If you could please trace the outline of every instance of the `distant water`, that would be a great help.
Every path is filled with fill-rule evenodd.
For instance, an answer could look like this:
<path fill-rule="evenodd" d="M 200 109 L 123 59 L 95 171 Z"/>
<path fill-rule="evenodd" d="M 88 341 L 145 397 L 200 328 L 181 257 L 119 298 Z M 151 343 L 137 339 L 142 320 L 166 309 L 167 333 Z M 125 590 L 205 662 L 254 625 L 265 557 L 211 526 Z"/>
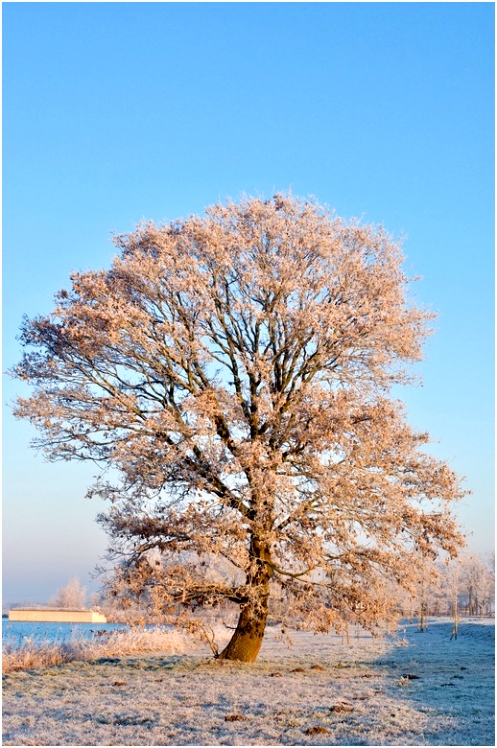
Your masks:
<path fill-rule="evenodd" d="M 91 639 L 99 635 L 95 632 L 121 630 L 126 630 L 130 627 L 124 624 L 102 623 L 65 623 L 31 622 L 10 621 L 2 618 L 2 648 L 7 645 L 17 648 L 28 642 L 36 644 L 49 643 L 60 643 L 73 641 L 77 639 Z"/>

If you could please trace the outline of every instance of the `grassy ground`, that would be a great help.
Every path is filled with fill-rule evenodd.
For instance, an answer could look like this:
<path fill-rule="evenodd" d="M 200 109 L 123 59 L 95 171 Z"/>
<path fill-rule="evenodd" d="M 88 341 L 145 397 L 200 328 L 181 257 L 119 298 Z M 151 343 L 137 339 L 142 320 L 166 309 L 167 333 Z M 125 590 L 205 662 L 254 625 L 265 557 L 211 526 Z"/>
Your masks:
<path fill-rule="evenodd" d="M 123 631 L 118 630 L 103 638 L 90 640 L 81 638 L 65 642 L 49 642 L 38 644 L 27 641 L 22 646 L 8 645 L 4 646 L 2 656 L 2 674 L 52 667 L 74 662 L 90 662 L 106 657 L 124 657 L 135 654 L 170 653 L 180 654 L 191 648 L 193 640 L 190 636 L 163 628 L 157 627 L 152 629 L 134 629 Z"/>
<path fill-rule="evenodd" d="M 450 623 L 434 622 L 426 632 L 418 633 L 414 624 L 401 631 L 397 640 L 374 640 L 365 636 L 351 639 L 349 647 L 337 636 L 296 633 L 290 650 L 269 631 L 258 662 L 251 666 L 210 660 L 207 649 L 180 654 L 133 655 L 99 658 L 92 662 L 74 662 L 53 667 L 4 675 L 4 745 L 143 745 L 494 745 L 493 679 L 494 621 L 462 623 L 457 641 L 450 641 Z"/>

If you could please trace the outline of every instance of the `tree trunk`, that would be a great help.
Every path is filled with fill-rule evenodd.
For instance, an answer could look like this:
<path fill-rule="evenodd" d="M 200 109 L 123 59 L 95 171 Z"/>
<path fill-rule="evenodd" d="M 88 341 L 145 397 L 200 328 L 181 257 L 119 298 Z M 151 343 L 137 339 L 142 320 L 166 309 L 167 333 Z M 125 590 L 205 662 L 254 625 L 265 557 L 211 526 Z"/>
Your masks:
<path fill-rule="evenodd" d="M 233 660 L 245 662 L 254 662 L 261 648 L 267 620 L 269 607 L 269 582 L 271 575 L 271 568 L 266 562 L 270 560 L 270 552 L 268 546 L 256 538 L 252 538 L 251 547 L 251 555 L 255 562 L 254 567 L 247 577 L 247 585 L 252 588 L 252 595 L 250 600 L 242 605 L 236 629 L 229 643 L 219 656 L 220 659 Z"/>
<path fill-rule="evenodd" d="M 268 603 L 267 598 L 263 601 L 259 601 L 255 607 L 254 603 L 249 603 L 242 607 L 236 629 L 229 643 L 219 656 L 220 659 L 233 660 L 244 662 L 255 662 L 262 644 L 268 612 Z"/>

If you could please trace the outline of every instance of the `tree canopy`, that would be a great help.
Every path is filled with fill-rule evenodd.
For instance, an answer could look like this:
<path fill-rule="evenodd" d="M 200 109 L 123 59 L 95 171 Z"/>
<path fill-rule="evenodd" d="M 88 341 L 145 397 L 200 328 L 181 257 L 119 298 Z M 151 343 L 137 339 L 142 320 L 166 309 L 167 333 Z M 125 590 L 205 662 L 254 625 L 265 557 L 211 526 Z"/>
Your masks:
<path fill-rule="evenodd" d="M 116 567 L 128 584 L 166 610 L 178 598 L 188 607 L 230 601 L 240 609 L 238 626 L 222 657 L 251 661 L 257 656 L 266 623 L 270 596 L 283 595 L 288 612 L 321 631 L 353 619 L 370 628 L 392 608 L 385 579 L 393 579 L 407 587 L 416 581 L 416 558 L 443 551 L 454 556 L 462 541 L 450 505 L 463 494 L 453 470 L 423 449 L 429 437 L 410 428 L 402 404 L 391 396 L 392 386 L 412 382 L 409 366 L 420 358 L 432 315 L 412 302 L 400 247 L 382 228 L 342 220 L 314 201 L 278 194 L 269 200 L 249 199 L 208 208 L 204 215 L 164 225 L 143 223 L 134 232 L 114 238 L 119 251 L 109 270 L 72 273 L 70 289 L 58 292 L 53 314 L 24 321 L 21 338 L 26 351 L 14 374 L 34 386 L 32 397 L 18 399 L 16 415 L 30 420 L 41 432 L 36 442 L 50 458 L 92 460 L 103 468 L 91 492 L 111 501 L 103 520 L 122 563 Z"/>

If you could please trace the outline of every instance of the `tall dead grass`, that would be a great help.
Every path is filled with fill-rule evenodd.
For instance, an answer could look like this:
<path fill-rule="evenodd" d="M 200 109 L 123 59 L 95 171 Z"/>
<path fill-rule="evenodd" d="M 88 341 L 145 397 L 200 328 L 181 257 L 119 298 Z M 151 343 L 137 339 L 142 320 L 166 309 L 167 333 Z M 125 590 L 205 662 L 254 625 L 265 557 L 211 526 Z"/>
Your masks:
<path fill-rule="evenodd" d="M 2 673 L 7 673 L 56 666 L 77 661 L 90 661 L 105 657 L 122 657 L 134 654 L 159 653 L 168 654 L 182 654 L 192 648 L 192 639 L 185 634 L 169 629 L 156 628 L 152 629 L 133 629 L 129 631 L 115 631 L 107 637 L 95 640 L 76 639 L 70 642 L 58 643 L 47 642 L 39 644 L 28 642 L 17 648 L 7 645 L 2 652 Z"/>

